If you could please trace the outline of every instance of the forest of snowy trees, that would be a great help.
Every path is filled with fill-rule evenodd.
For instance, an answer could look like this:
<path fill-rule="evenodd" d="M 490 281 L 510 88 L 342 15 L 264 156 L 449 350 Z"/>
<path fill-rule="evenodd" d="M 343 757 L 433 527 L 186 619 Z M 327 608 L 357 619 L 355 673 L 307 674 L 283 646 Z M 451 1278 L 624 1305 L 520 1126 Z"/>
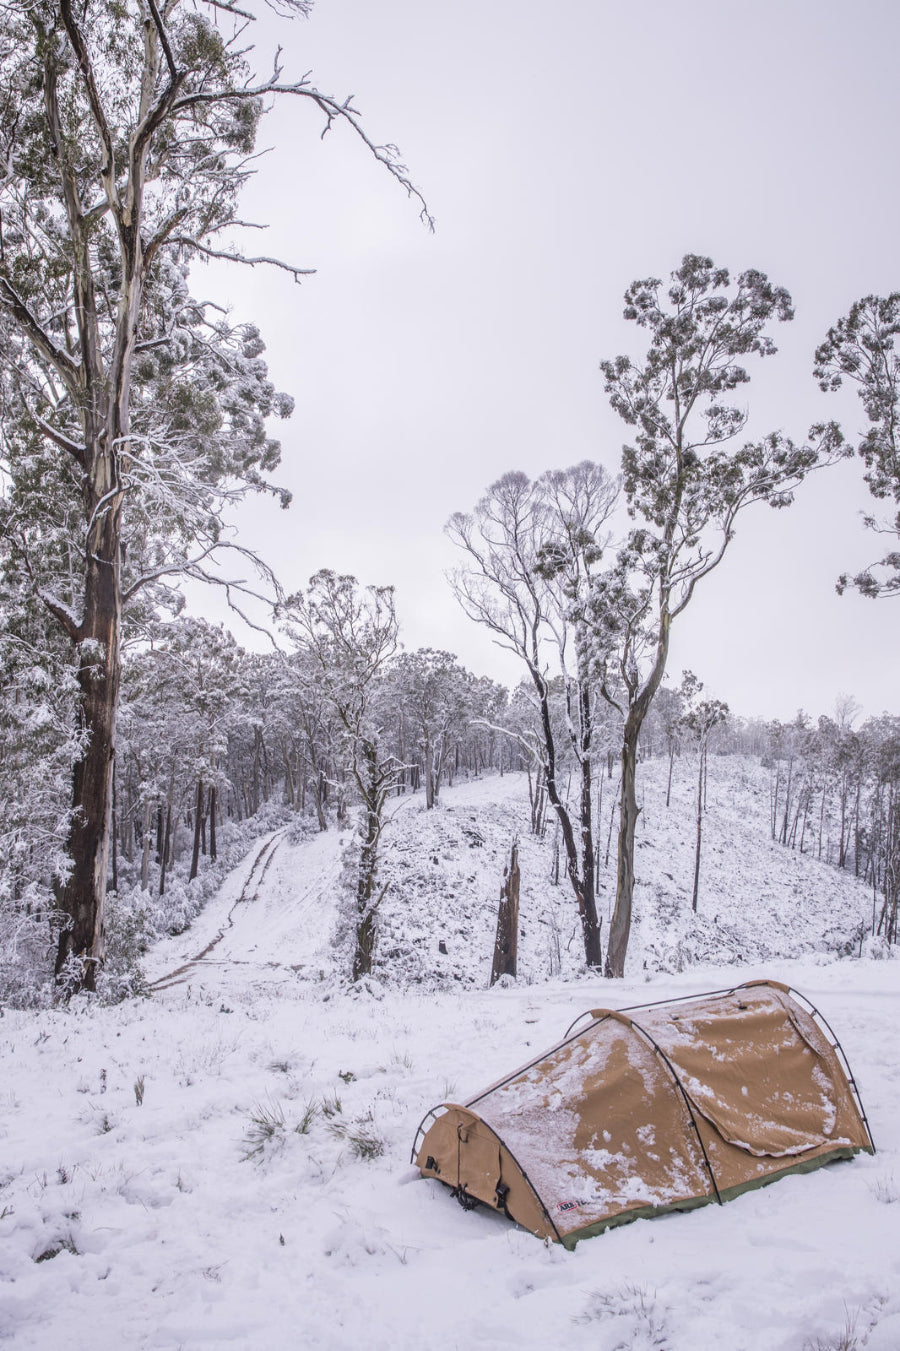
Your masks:
<path fill-rule="evenodd" d="M 815 353 L 814 373 L 823 391 L 857 384 L 869 426 L 856 447 L 834 422 L 815 424 L 801 444 L 776 431 L 746 442 L 748 364 L 774 355 L 773 326 L 793 318 L 790 294 L 755 268 L 734 275 L 700 254 L 687 254 L 666 281 L 648 276 L 626 290 L 624 318 L 638 327 L 644 355 L 603 361 L 605 390 L 630 439 L 614 474 L 592 461 L 530 478 L 511 471 L 447 526 L 461 560 L 452 585 L 465 612 L 519 659 L 522 684 L 511 693 L 439 650 L 403 651 L 392 589 L 324 570 L 297 592 L 230 534 L 228 513 L 249 493 L 288 498 L 272 479 L 281 455 L 270 420 L 291 415 L 292 401 L 270 382 L 260 333 L 196 291 L 193 264 L 210 256 L 302 275 L 299 265 L 242 253 L 231 241 L 244 226 L 238 203 L 268 99 L 299 99 L 330 125 L 342 122 L 432 221 L 395 148 L 371 141 L 353 106 L 281 71 L 257 78 L 247 45 L 224 23 L 235 7 L 38 1 L 0 8 L 0 209 L 0 672 L 0 997 L 46 998 L 51 969 L 62 994 L 101 986 L 108 954 L 133 962 L 153 936 L 189 924 L 226 835 L 237 846 L 282 811 L 321 831 L 352 820 L 358 835 L 353 877 L 354 979 L 369 972 L 377 936 L 379 846 L 391 798 L 420 790 L 431 808 L 455 775 L 528 771 L 535 831 L 558 828 L 588 966 L 623 976 L 632 918 L 640 757 L 698 749 L 696 904 L 708 754 L 752 752 L 772 766 L 772 840 L 851 870 L 873 887 L 872 931 L 895 943 L 900 875 L 900 722 L 886 715 L 855 727 L 852 713 L 782 726 L 745 723 L 667 670 L 671 630 L 708 575 L 722 563 L 744 511 L 757 503 L 785 509 L 808 475 L 859 451 L 873 496 L 895 506 L 900 496 L 897 437 L 899 296 L 864 298 L 833 328 Z M 184 613 L 183 578 L 223 589 L 232 607 L 267 604 L 271 649 L 246 652 L 227 629 Z M 604 775 L 618 793 L 615 908 L 605 936 L 595 901 L 601 843 L 594 805 Z M 840 580 L 873 597 L 898 589 L 898 554 L 890 550 L 876 566 Z M 900 518 L 870 524 L 895 536 Z"/>
<path fill-rule="evenodd" d="M 385 789 L 379 809 L 361 814 L 359 840 L 377 846 L 377 831 L 397 798 L 417 792 L 428 805 L 439 804 L 442 786 L 488 774 L 527 772 L 532 789 L 531 831 L 548 842 L 547 869 L 559 873 L 559 833 L 542 763 L 543 725 L 528 683 L 513 691 L 466 671 L 449 652 L 391 650 L 371 680 L 364 717 L 349 731 L 343 716 L 366 670 L 329 656 L 324 676 L 313 638 L 287 623 L 295 641 L 268 655 L 244 650 L 223 626 L 186 616 L 163 622 L 125 654 L 111 809 L 105 991 L 114 997 L 140 989 L 139 958 L 150 942 L 184 928 L 256 834 L 290 823 L 299 831 L 352 830 L 366 795 L 362 742 L 367 738 Z M 871 933 L 895 944 L 900 890 L 900 718 L 886 715 L 861 721 L 852 699 L 816 721 L 801 712 L 790 724 L 742 718 L 709 698 L 697 678 L 685 672 L 679 685 L 662 686 L 641 729 L 636 764 L 655 758 L 699 777 L 698 832 L 709 756 L 751 756 L 769 770 L 771 840 L 861 877 L 872 891 Z M 17 1002 L 47 998 L 60 916 L 54 901 L 54 881 L 65 869 L 65 823 L 70 809 L 76 694 L 62 654 L 56 668 L 41 660 L 16 625 L 7 625 L 0 758 L 3 764 L 3 828 L 0 836 L 0 979 L 3 998 Z M 622 720 L 616 710 L 598 702 L 593 727 L 591 800 L 596 822 L 590 863 L 596 878 L 608 870 L 611 827 L 619 788 Z M 572 740 L 570 694 L 561 675 L 547 679 L 547 701 L 562 808 L 578 822 L 582 760 Z M 349 595 L 360 614 L 373 594 L 350 579 L 326 575 L 317 582 Z M 361 912 L 376 922 L 377 859 L 372 856 Z M 342 698 L 334 699 L 334 675 L 342 677 Z"/>

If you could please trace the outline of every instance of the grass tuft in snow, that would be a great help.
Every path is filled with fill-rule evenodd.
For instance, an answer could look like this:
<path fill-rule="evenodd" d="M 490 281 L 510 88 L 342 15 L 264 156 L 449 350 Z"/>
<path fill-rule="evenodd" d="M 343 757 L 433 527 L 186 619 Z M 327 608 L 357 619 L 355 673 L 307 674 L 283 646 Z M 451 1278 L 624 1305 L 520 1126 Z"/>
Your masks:
<path fill-rule="evenodd" d="M 145 1088 L 145 1075 L 140 1075 L 136 1077 L 133 1087 L 137 1107 L 143 1104 Z"/>
<path fill-rule="evenodd" d="M 861 1351 L 861 1344 L 856 1336 L 853 1323 L 848 1320 L 843 1331 L 832 1336 L 824 1337 L 817 1337 L 805 1340 L 803 1351 Z"/>
<path fill-rule="evenodd" d="M 596 1292 L 590 1296 L 586 1309 L 574 1320 L 583 1323 L 621 1319 L 622 1338 L 616 1343 L 616 1351 L 621 1348 L 631 1351 L 676 1351 L 667 1334 L 665 1311 L 659 1307 L 655 1291 L 649 1292 L 645 1286 L 629 1283 L 612 1292 Z"/>
<path fill-rule="evenodd" d="M 253 1158 L 258 1158 L 270 1145 L 283 1143 L 286 1125 L 283 1109 L 279 1103 L 259 1103 L 250 1113 L 250 1123 L 244 1135 L 244 1149 L 242 1160 L 247 1161 Z"/>
<path fill-rule="evenodd" d="M 869 1189 L 876 1200 L 883 1204 L 891 1204 L 900 1202 L 900 1185 L 896 1180 L 893 1173 L 879 1179 L 869 1184 Z"/>
<path fill-rule="evenodd" d="M 320 1107 L 315 1101 L 309 1100 L 305 1105 L 304 1110 L 298 1122 L 294 1128 L 295 1133 L 305 1135 L 309 1133 L 315 1120 L 320 1112 Z"/>
<path fill-rule="evenodd" d="M 385 1151 L 385 1142 L 377 1132 L 370 1112 L 349 1122 L 332 1122 L 330 1128 L 332 1133 L 348 1145 L 354 1157 L 368 1161 L 382 1156 Z"/>
<path fill-rule="evenodd" d="M 330 1120 L 343 1112 L 342 1099 L 334 1092 L 323 1097 L 321 1101 L 320 1108 L 323 1115 Z"/>
<path fill-rule="evenodd" d="M 76 1244 L 70 1235 L 66 1235 L 55 1240 L 33 1258 L 36 1264 L 48 1261 L 56 1257 L 65 1250 L 74 1255 L 79 1255 Z"/>

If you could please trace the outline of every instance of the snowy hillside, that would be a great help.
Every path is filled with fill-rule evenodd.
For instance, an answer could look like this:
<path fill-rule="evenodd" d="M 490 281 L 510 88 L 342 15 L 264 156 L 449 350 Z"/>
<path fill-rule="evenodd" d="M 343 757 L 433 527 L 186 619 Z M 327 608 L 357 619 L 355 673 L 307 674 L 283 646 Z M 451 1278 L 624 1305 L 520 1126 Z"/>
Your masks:
<path fill-rule="evenodd" d="M 385 877 L 391 876 L 376 980 L 352 990 L 341 977 L 332 938 L 338 905 L 342 839 L 334 832 L 294 840 L 289 829 L 263 836 L 188 931 L 158 946 L 145 963 L 152 996 L 117 1006 L 6 1012 L 0 1020 L 0 1336 L 18 1349 L 95 1348 L 384 1351 L 565 1346 L 592 1351 L 815 1351 L 848 1347 L 896 1351 L 900 1344 L 900 1057 L 897 1052 L 900 963 L 834 957 L 872 903 L 864 889 L 837 871 L 769 843 L 767 777 L 748 763 L 715 760 L 712 764 L 699 921 L 690 922 L 692 782 L 686 765 L 670 812 L 657 766 L 644 766 L 636 943 L 624 983 L 581 974 L 572 900 L 564 885 L 552 886 L 552 823 L 542 844 L 527 835 L 527 787 L 517 776 L 460 784 L 427 815 L 418 797 L 403 802 L 386 834 Z M 859 1080 L 879 1154 L 786 1180 L 717 1208 L 640 1222 L 580 1244 L 573 1254 L 547 1246 L 485 1209 L 466 1214 L 439 1184 L 421 1181 L 408 1162 L 416 1127 L 427 1109 L 446 1098 L 463 1098 L 556 1040 L 583 1009 L 693 993 L 764 975 L 786 979 L 815 1001 L 836 1027 Z M 523 868 L 521 980 L 509 988 L 486 989 L 502 864 L 518 829 Z M 563 971 L 550 980 L 557 934 Z"/>
<path fill-rule="evenodd" d="M 872 895 L 848 874 L 770 840 L 768 772 L 748 757 L 712 757 L 702 841 L 699 914 L 691 914 L 695 837 L 695 771 L 691 757 L 676 763 L 670 808 L 665 807 L 667 766 L 661 758 L 641 765 L 636 863 L 635 923 L 628 965 L 631 973 L 676 972 L 699 962 L 732 964 L 818 953 L 822 959 L 853 949 L 860 922 L 871 919 Z M 559 885 L 553 885 L 555 835 L 552 811 L 542 841 L 530 835 L 526 776 L 510 775 L 461 784 L 444 794 L 435 810 L 427 813 L 420 797 L 404 803 L 385 835 L 384 877 L 392 882 L 385 902 L 378 970 L 384 979 L 439 987 L 454 982 L 483 987 L 489 976 L 499 891 L 512 840 L 519 838 L 521 878 L 520 980 L 535 981 L 583 970 L 583 952 L 574 901 L 561 864 Z M 598 905 L 606 931 L 615 896 L 615 825 L 618 813 L 615 780 L 606 780 L 598 836 L 602 848 Z"/>

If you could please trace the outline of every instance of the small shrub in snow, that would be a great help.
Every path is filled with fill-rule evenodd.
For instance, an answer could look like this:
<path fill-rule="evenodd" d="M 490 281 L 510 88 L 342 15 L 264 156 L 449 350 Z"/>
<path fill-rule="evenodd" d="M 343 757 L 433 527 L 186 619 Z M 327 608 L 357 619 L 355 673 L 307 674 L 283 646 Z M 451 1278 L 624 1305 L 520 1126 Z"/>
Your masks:
<path fill-rule="evenodd" d="M 13 904 L 0 892 L 0 1003 L 19 1008 L 46 1008 L 52 1004 L 55 993 L 52 977 L 53 960 L 56 947 L 55 912 L 46 908 L 46 898 L 33 889 L 20 904 Z"/>
<path fill-rule="evenodd" d="M 863 940 L 861 957 L 877 960 L 896 960 L 900 955 L 900 945 L 889 944 L 883 935 L 874 935 Z"/>

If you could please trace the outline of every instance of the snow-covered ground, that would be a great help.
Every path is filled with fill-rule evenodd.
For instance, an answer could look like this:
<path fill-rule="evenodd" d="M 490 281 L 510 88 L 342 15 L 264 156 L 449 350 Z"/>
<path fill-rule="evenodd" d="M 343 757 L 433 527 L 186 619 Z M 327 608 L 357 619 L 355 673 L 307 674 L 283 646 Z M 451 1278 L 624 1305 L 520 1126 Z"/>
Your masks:
<path fill-rule="evenodd" d="M 764 777 L 746 762 L 712 764 L 700 924 L 689 919 L 692 851 L 691 784 L 686 766 L 669 814 L 659 766 L 644 775 L 638 927 L 628 980 L 612 983 L 579 972 L 569 894 L 549 881 L 552 846 L 528 838 L 524 782 L 517 776 L 459 785 L 428 815 L 417 798 L 404 804 L 386 834 L 385 877 L 391 875 L 377 980 L 354 992 L 339 977 L 332 936 L 338 896 L 341 840 L 334 832 L 295 843 L 287 830 L 262 837 L 189 931 L 156 947 L 145 965 L 153 996 L 117 1006 L 5 1012 L 0 1020 L 0 1337 L 23 1349 L 368 1348 L 389 1351 L 564 1345 L 594 1351 L 816 1351 L 841 1348 L 900 1349 L 900 962 L 834 958 L 872 903 L 861 885 L 829 868 L 769 843 Z M 462 1099 L 556 1040 L 582 1010 L 698 992 L 763 975 L 787 980 L 817 1003 L 838 1032 L 860 1084 L 879 1152 L 752 1192 L 725 1206 L 636 1223 L 580 1244 L 573 1254 L 539 1241 L 486 1209 L 465 1213 L 440 1184 L 419 1180 L 408 1154 L 423 1112 L 445 1098 Z M 518 828 L 523 864 L 521 979 L 510 988 L 485 989 L 503 859 Z"/>

